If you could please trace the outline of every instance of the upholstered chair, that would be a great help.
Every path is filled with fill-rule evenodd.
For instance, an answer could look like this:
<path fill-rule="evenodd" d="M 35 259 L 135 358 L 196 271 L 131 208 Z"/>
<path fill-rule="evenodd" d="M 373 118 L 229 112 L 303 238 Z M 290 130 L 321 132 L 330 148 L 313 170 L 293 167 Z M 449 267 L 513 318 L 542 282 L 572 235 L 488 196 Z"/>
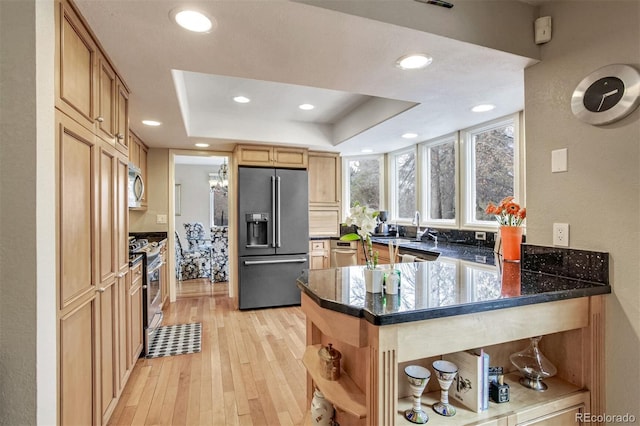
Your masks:
<path fill-rule="evenodd" d="M 211 264 L 211 250 L 207 249 L 200 251 L 192 251 L 184 250 L 179 236 L 177 232 L 175 232 L 175 244 L 176 266 L 176 276 L 178 280 L 186 280 L 200 278 L 211 278 L 211 273 L 212 269 Z"/>
<path fill-rule="evenodd" d="M 189 222 L 184 224 L 185 231 L 188 244 L 188 251 L 198 251 L 211 248 L 210 240 L 206 237 L 205 228 L 203 224 L 199 222 Z"/>
<path fill-rule="evenodd" d="M 228 264 L 229 260 L 228 249 L 228 226 L 215 226 L 211 228 L 212 252 L 212 282 L 224 282 L 228 281 Z"/>

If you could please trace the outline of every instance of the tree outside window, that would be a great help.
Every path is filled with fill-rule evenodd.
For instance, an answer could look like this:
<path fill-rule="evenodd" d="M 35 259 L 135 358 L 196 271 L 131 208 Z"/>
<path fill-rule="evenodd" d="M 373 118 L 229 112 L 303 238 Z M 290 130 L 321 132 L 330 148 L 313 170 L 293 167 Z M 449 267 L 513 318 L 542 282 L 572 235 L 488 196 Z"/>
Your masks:
<path fill-rule="evenodd" d="M 379 158 L 370 157 L 370 158 L 348 160 L 349 192 L 348 206 L 352 206 L 357 202 L 361 205 L 370 207 L 375 210 L 380 210 L 380 194 L 381 170 Z"/>
<path fill-rule="evenodd" d="M 409 219 L 413 218 L 417 207 L 416 200 L 416 152 L 413 150 L 394 154 L 394 166 L 395 174 L 394 179 L 395 185 L 395 198 L 397 217 L 403 219 Z"/>
<path fill-rule="evenodd" d="M 514 127 L 513 122 L 472 134 L 472 140 L 474 163 L 474 221 L 493 221 L 493 216 L 485 214 L 485 209 L 489 202 L 498 202 L 505 197 L 515 194 L 514 160 L 515 156 L 514 145 Z"/>
<path fill-rule="evenodd" d="M 428 144 L 425 148 L 427 173 L 425 175 L 427 181 L 423 188 L 427 188 L 428 193 L 426 197 L 427 203 L 428 220 L 447 221 L 454 221 L 456 217 L 456 159 L 455 138 L 444 142 L 437 142 L 433 144 Z"/>

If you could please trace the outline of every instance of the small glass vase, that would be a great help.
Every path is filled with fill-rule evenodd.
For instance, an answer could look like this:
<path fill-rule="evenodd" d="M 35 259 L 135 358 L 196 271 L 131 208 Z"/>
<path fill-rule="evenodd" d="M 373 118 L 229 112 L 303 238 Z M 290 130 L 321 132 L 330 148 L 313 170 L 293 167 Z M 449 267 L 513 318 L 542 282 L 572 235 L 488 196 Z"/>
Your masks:
<path fill-rule="evenodd" d="M 556 368 L 541 352 L 538 346 L 541 336 L 537 336 L 530 339 L 530 345 L 525 349 L 509 356 L 511 363 L 525 376 L 520 379 L 520 384 L 528 388 L 538 391 L 544 391 L 549 388 L 542 380 L 546 378 L 554 376 L 557 372 Z"/>

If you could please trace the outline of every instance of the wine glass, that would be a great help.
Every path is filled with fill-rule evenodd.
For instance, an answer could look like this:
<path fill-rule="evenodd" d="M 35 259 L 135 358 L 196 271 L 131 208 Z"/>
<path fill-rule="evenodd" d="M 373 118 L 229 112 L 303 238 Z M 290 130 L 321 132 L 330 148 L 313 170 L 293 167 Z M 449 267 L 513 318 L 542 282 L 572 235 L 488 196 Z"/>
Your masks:
<path fill-rule="evenodd" d="M 444 360 L 436 360 L 432 365 L 441 388 L 441 400 L 433 405 L 434 411 L 440 415 L 449 417 L 456 415 L 456 409 L 449 402 L 448 395 L 448 391 L 458 371 L 458 367 L 452 362 Z"/>
<path fill-rule="evenodd" d="M 422 409 L 421 402 L 421 396 L 430 378 L 431 374 L 428 369 L 417 365 L 410 365 L 405 368 L 405 375 L 407 376 L 412 394 L 413 400 L 413 406 L 411 409 L 407 409 L 404 414 L 406 419 L 414 423 L 421 424 L 427 423 L 428 419 L 429 419 L 427 413 Z"/>

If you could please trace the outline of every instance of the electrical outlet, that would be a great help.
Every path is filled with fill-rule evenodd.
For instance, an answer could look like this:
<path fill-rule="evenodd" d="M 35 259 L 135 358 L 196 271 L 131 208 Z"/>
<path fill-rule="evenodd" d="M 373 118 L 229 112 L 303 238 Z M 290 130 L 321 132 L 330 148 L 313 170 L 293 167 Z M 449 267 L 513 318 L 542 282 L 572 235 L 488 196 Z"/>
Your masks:
<path fill-rule="evenodd" d="M 478 240 L 486 240 L 486 232 L 475 231 L 475 239 Z"/>
<path fill-rule="evenodd" d="M 561 246 L 568 247 L 569 245 L 569 223 L 553 223 L 553 245 L 557 246 Z"/>

